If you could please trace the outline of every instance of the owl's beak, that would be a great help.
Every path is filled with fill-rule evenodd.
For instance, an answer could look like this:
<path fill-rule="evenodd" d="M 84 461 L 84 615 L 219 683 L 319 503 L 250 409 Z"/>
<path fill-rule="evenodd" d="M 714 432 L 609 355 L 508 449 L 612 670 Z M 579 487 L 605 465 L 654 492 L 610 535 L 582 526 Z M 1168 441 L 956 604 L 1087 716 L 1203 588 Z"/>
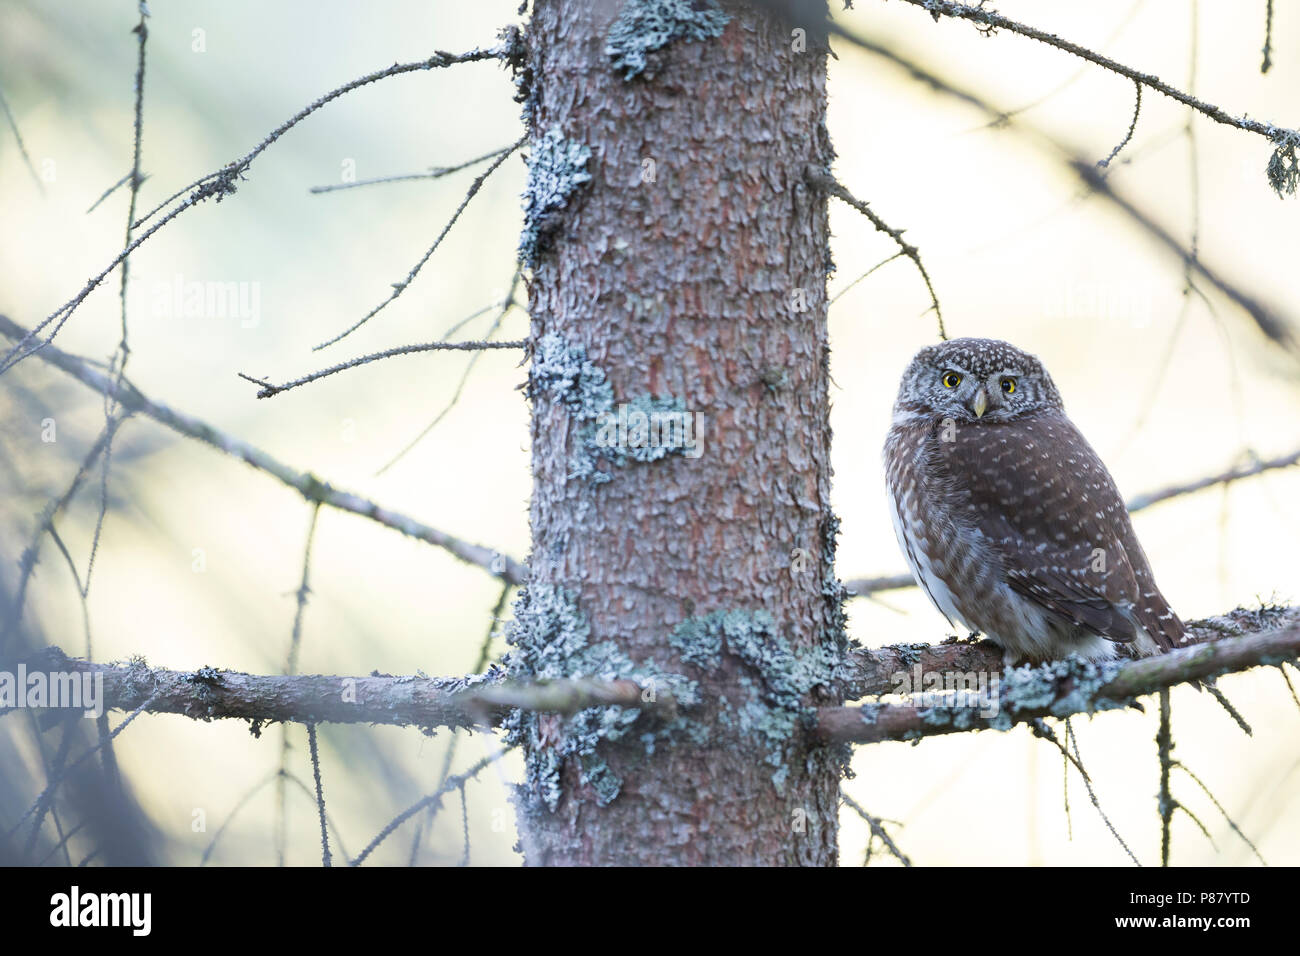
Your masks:
<path fill-rule="evenodd" d="M 980 387 L 973 398 L 971 408 L 977 418 L 981 418 L 989 406 L 988 397 L 988 393 L 984 387 Z"/>

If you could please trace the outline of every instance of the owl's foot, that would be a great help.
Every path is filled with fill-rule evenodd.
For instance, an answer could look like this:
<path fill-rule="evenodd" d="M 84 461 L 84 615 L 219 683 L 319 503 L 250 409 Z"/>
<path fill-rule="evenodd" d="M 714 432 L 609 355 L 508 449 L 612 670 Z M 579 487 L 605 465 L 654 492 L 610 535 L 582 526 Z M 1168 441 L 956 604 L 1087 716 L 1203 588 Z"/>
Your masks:
<path fill-rule="evenodd" d="M 973 643 L 980 636 L 982 632 L 975 630 L 969 633 L 964 639 L 955 634 L 950 634 L 946 636 L 944 640 L 940 642 L 943 645 L 950 645 L 960 643 Z"/>

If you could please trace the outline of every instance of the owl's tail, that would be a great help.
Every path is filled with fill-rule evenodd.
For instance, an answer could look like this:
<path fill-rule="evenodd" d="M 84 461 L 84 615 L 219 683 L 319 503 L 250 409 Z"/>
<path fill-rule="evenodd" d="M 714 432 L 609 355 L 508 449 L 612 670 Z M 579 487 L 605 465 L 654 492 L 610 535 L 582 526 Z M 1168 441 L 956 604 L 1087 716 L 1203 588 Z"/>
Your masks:
<path fill-rule="evenodd" d="M 1183 646 L 1187 632 L 1186 626 L 1158 592 L 1145 600 L 1144 606 L 1134 608 L 1130 615 L 1136 627 L 1136 637 L 1130 646 L 1136 656 L 1143 657 L 1156 655 Z"/>

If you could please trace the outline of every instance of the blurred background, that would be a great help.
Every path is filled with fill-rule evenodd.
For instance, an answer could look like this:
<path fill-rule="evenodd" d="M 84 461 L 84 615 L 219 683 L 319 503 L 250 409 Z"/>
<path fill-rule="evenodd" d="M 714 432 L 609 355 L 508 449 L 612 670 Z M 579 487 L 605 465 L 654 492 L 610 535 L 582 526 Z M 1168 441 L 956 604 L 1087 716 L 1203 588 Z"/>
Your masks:
<path fill-rule="evenodd" d="M 507 297 L 514 271 L 524 164 L 515 154 L 490 178 L 410 289 L 359 331 L 322 353 L 310 352 L 376 307 L 428 248 L 483 166 L 442 178 L 310 194 L 311 187 L 453 165 L 516 141 L 522 132 L 509 73 L 491 61 L 386 79 L 341 98 L 297 126 L 256 161 L 233 197 L 189 211 L 131 257 L 129 378 L 147 395 L 248 441 L 286 463 L 461 537 L 521 558 L 527 553 L 528 431 L 518 352 L 484 353 L 451 412 L 402 459 L 375 475 L 449 405 L 470 359 L 462 352 L 398 357 L 263 401 L 237 372 L 281 382 L 355 355 L 439 337 L 463 318 Z M 1300 366 L 1204 279 L 1188 292 L 1183 261 L 1108 199 L 1088 192 L 1065 159 L 1102 160 L 1123 138 L 1133 116 L 1133 84 L 1037 43 L 930 17 L 910 5 L 864 0 L 835 19 L 889 55 L 833 41 L 829 122 L 841 181 L 922 250 L 952 334 L 1007 338 L 1045 360 L 1072 415 L 1129 497 L 1300 447 Z M 97 659 L 277 673 L 288 655 L 312 507 L 272 478 L 136 415 L 118 431 L 85 625 L 76 583 L 48 536 L 26 599 L 27 635 Z M 519 22 L 518 1 L 273 4 L 156 2 L 149 21 L 140 211 L 252 149 L 269 131 L 327 90 L 386 65 L 493 44 L 499 27 Z M 122 248 L 128 191 L 86 210 L 131 168 L 137 9 L 133 2 L 53 4 L 6 0 L 0 3 L 0 85 L 32 161 L 32 176 L 8 128 L 0 136 L 0 312 L 29 328 L 66 302 Z M 1060 754 L 1022 729 L 858 748 L 848 793 L 888 824 L 899 846 L 918 864 L 1115 864 L 1127 861 L 1071 771 L 1067 820 Z M 495 580 L 438 550 L 358 517 L 322 508 L 315 531 L 298 669 L 306 673 L 461 674 L 473 669 L 501 591 Z M 272 727 L 255 740 L 244 723 L 143 715 L 115 743 L 159 863 L 257 864 L 319 862 L 319 835 L 312 796 L 290 781 L 281 810 L 273 779 L 287 732 L 287 770 L 310 786 L 305 729 Z M 1132 141 L 1110 165 L 1106 183 L 1223 278 L 1296 321 L 1300 199 L 1279 200 L 1264 178 L 1271 147 L 1263 138 L 1214 124 L 1148 92 Z M 1278 5 L 1270 69 L 1260 73 L 1266 5 L 1118 0 L 1082 4 L 1004 0 L 999 11 L 1100 51 L 1228 110 L 1293 128 L 1300 71 L 1300 12 Z M 914 350 L 937 337 L 924 286 L 906 260 L 894 261 L 851 288 L 831 307 L 835 507 L 843 522 L 838 571 L 844 579 L 903 571 L 886 506 L 879 454 L 900 374 Z M 1163 590 L 1185 619 L 1297 596 L 1300 469 L 1272 472 L 1151 507 L 1134 518 Z M 1176 755 L 1205 782 L 1270 864 L 1300 864 L 1300 711 L 1275 667 L 1220 681 L 1256 732 L 1249 739 L 1207 694 L 1173 691 Z M 64 492 L 105 421 L 100 396 L 31 358 L 0 378 L 0 603 L 13 600 L 20 557 L 48 500 Z M 400 810 L 437 787 L 452 737 L 409 729 L 321 726 L 324 791 L 346 852 L 354 855 Z M 1073 721 L 1101 806 L 1144 864 L 1158 862 L 1156 718 L 1149 710 Z M 474 864 L 518 863 L 507 784 L 520 774 L 513 754 L 465 788 Z M 867 646 L 943 639 L 948 625 L 914 588 L 851 602 L 850 633 Z M 1212 844 L 1185 814 L 1174 819 L 1174 864 L 1243 865 L 1258 861 L 1191 778 L 1175 775 L 1174 794 L 1207 825 Z M 21 714 L 0 722 L 0 826 L 26 810 L 46 779 L 30 723 Z M 464 854 L 461 809 L 454 793 L 430 827 L 412 820 L 374 851 L 374 863 L 456 864 Z M 61 349 L 107 362 L 121 337 L 116 273 L 75 312 L 56 340 Z M 833 203 L 834 296 L 896 249 L 855 212 Z M 84 579 L 100 500 L 98 470 L 57 526 Z M 192 315 L 175 308 L 174 288 L 190 283 L 243 283 L 246 307 L 239 315 Z M 1003 121 L 910 75 L 908 62 L 1008 114 Z M 842 818 L 842 861 L 860 863 L 869 831 L 850 810 Z M 453 773 L 496 751 L 488 736 L 458 742 Z M 512 309 L 497 336 L 524 338 L 528 317 Z M 496 311 L 476 316 L 455 337 L 486 335 Z M 73 863 L 92 850 L 71 840 Z"/>

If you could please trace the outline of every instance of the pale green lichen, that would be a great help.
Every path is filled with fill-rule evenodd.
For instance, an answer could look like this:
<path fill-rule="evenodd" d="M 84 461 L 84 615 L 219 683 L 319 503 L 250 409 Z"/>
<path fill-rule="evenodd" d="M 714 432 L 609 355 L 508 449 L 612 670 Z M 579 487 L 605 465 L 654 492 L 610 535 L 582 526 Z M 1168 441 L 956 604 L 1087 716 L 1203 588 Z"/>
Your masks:
<path fill-rule="evenodd" d="M 590 642 L 590 626 L 571 595 L 559 588 L 531 586 L 521 591 L 514 605 L 514 619 L 506 639 L 516 648 L 505 661 L 509 678 L 523 681 L 580 677 L 613 680 L 631 680 L 654 692 L 671 694 L 681 708 L 697 703 L 696 682 L 666 672 L 651 662 L 636 663 L 612 641 Z M 561 770 L 567 758 L 577 758 L 581 782 L 594 790 L 598 805 L 607 806 L 620 792 L 622 780 L 601 755 L 599 747 L 603 741 L 615 741 L 627 734 L 642 716 L 639 709 L 613 706 L 589 708 L 560 719 L 558 740 L 549 733 L 543 741 L 539 714 L 529 711 L 513 710 L 502 723 L 509 743 L 524 745 L 526 756 L 526 794 L 539 800 L 554 812 L 561 797 Z M 675 727 L 670 723 L 645 734 L 653 742 L 671 735 Z"/>
<path fill-rule="evenodd" d="M 518 247 L 518 259 L 528 268 L 535 268 L 547 241 L 559 225 L 559 215 L 571 195 L 581 184 L 590 181 L 592 175 L 585 169 L 592 151 L 588 146 L 566 138 L 559 127 L 552 127 L 534 143 L 527 161 L 528 176 L 524 194 L 524 223 Z"/>
<path fill-rule="evenodd" d="M 803 699 L 817 685 L 832 686 L 839 677 L 844 661 L 841 646 L 831 639 L 804 651 L 796 652 L 780 633 L 769 611 L 722 610 L 681 622 L 670 635 L 670 643 L 677 649 L 683 661 L 709 672 L 720 667 L 724 652 L 742 661 L 753 673 L 739 675 L 737 682 L 742 691 L 739 701 L 720 697 L 719 723 L 725 728 L 757 741 L 765 751 L 765 761 L 774 768 L 771 781 L 781 794 L 789 773 L 788 748 L 800 724 L 812 720 L 816 710 Z"/>
<path fill-rule="evenodd" d="M 848 590 L 838 578 L 835 572 L 840 519 L 828 509 L 823 520 L 823 565 L 825 569 L 822 585 L 822 593 L 827 603 L 829 622 L 825 638 L 839 649 L 841 655 L 848 653 L 850 643 L 847 633 L 848 616 L 845 608 L 849 595 Z"/>
<path fill-rule="evenodd" d="M 731 17 L 713 0 L 625 0 L 619 15 L 607 35 L 605 51 L 616 71 L 622 71 L 625 81 L 647 71 L 649 53 L 663 48 L 675 40 L 704 40 L 720 37 Z"/>
<path fill-rule="evenodd" d="M 1266 174 L 1270 185 L 1280 198 L 1287 195 L 1295 195 L 1300 181 L 1300 163 L 1297 159 L 1297 147 L 1300 147 L 1300 135 L 1293 131 L 1282 129 L 1276 129 L 1271 137 L 1276 146 L 1266 167 Z"/>
<path fill-rule="evenodd" d="M 530 371 L 529 396 L 534 399 L 543 394 L 564 405 L 573 420 L 578 423 L 574 454 L 570 461 L 570 477 L 602 484 L 612 480 L 611 472 L 597 468 L 597 462 L 602 459 L 617 467 L 625 466 L 629 460 L 649 463 L 673 454 L 686 454 L 687 446 L 662 443 L 640 444 L 636 441 L 611 443 L 604 439 L 604 423 L 617 420 L 614 393 L 604 370 L 589 360 L 584 346 L 569 344 L 559 333 L 549 332 L 542 337 L 534 354 Z M 686 415 L 685 403 L 681 398 L 644 396 L 626 403 L 626 416 L 641 413 L 648 416 Z"/>

